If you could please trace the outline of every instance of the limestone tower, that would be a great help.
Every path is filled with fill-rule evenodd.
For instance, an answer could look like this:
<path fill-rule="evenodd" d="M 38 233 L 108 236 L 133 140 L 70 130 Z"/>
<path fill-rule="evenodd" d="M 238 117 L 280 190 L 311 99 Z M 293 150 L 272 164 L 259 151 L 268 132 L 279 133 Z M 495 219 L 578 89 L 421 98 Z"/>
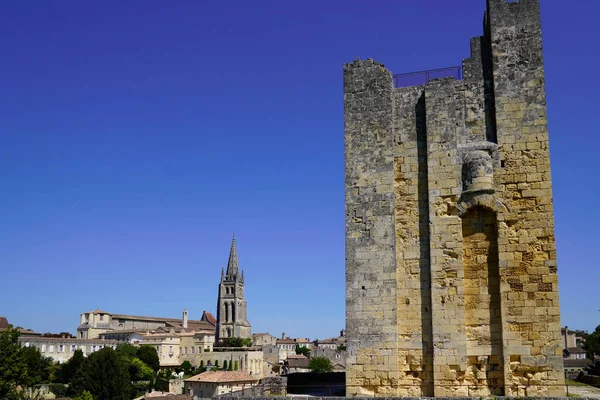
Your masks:
<path fill-rule="evenodd" d="M 565 396 L 552 193 L 539 0 L 487 0 L 483 34 L 470 40 L 471 56 L 462 62 L 462 74 L 440 77 L 440 70 L 427 72 L 421 86 L 408 83 L 373 60 L 360 60 L 344 65 L 346 220 L 346 251 L 347 395 L 401 397 L 516 396 Z"/>
<path fill-rule="evenodd" d="M 217 342 L 221 339 L 234 337 L 243 338 L 251 338 L 251 326 L 247 319 L 247 304 L 244 298 L 244 274 L 239 268 L 239 263 L 237 254 L 235 236 L 233 236 L 229 258 L 226 270 L 222 270 L 218 293 L 216 338 Z"/>

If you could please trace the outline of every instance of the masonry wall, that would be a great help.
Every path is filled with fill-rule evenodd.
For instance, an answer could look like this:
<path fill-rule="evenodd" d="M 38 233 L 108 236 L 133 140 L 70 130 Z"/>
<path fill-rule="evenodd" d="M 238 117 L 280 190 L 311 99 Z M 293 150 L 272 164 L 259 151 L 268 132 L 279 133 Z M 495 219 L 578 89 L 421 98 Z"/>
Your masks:
<path fill-rule="evenodd" d="M 484 396 L 499 395 L 556 396 L 564 394 L 556 262 L 539 6 L 539 0 L 488 0 L 483 36 L 471 39 L 471 57 L 463 61 L 463 80 L 439 79 L 417 87 L 393 89 L 391 73 L 374 60 L 356 61 L 344 67 L 346 186 L 347 336 L 348 343 L 347 388 L 348 395 L 403 396 Z"/>

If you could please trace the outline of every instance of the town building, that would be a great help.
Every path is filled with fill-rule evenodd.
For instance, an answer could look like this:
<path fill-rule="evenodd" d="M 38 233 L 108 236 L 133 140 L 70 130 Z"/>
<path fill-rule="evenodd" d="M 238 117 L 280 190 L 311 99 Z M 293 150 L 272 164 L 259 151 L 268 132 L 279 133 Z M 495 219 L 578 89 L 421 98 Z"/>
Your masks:
<path fill-rule="evenodd" d="M 331 361 L 332 365 L 337 366 L 334 372 L 344 371 L 346 367 L 346 361 L 347 353 L 345 350 L 333 349 L 326 347 L 319 347 L 314 349 L 311 353 L 311 357 L 323 357 L 328 359 Z"/>
<path fill-rule="evenodd" d="M 69 360 L 77 350 L 81 350 L 85 358 L 95 352 L 105 347 L 109 347 L 115 350 L 118 342 L 113 340 L 91 339 L 68 338 L 66 337 L 61 338 L 45 337 L 38 334 L 32 335 L 22 335 L 18 338 L 22 346 L 27 347 L 33 347 L 38 348 L 44 357 L 48 357 L 59 363 L 63 363 Z"/>
<path fill-rule="evenodd" d="M 222 338 L 251 338 L 251 326 L 247 319 L 247 305 L 244 294 L 244 272 L 240 270 L 236 246 L 235 236 L 233 236 L 227 267 L 221 271 L 221 279 L 218 292 L 217 313 L 217 327 L 216 332 L 217 342 Z"/>
<path fill-rule="evenodd" d="M 406 75 L 395 75 L 375 60 L 357 60 L 344 66 L 346 245 L 346 320 L 348 356 L 346 378 L 347 395 L 404 397 L 511 396 L 548 397 L 565 396 L 553 205 L 539 0 L 487 0 L 482 36 L 470 39 L 471 54 L 460 67 L 423 72 L 421 85 L 412 85 Z"/>
<path fill-rule="evenodd" d="M 185 330 L 188 331 L 203 331 L 215 329 L 215 324 L 210 321 L 211 313 L 204 312 L 201 320 L 189 320 L 187 310 L 185 310 L 181 319 L 175 318 L 152 317 L 110 313 L 102 310 L 96 309 L 96 310 L 80 314 L 80 324 L 77 329 L 77 337 L 83 339 L 91 339 L 100 337 L 100 334 L 108 332 L 127 331 L 151 331 L 159 328 L 163 328 L 168 330 L 173 329 L 177 332 Z"/>
<path fill-rule="evenodd" d="M 278 338 L 268 333 L 256 333 L 258 334 L 253 334 L 252 337 L 253 345 L 256 346 L 275 345 Z"/>
<path fill-rule="evenodd" d="M 303 355 L 289 355 L 287 359 L 285 360 L 284 365 L 285 371 L 288 373 L 299 373 L 310 372 L 310 366 L 309 368 L 310 359 Z"/>
<path fill-rule="evenodd" d="M 259 379 L 250 375 L 244 371 L 207 371 L 200 374 L 184 380 L 184 393 L 191 396 L 195 400 L 207 398 L 212 398 L 229 393 L 238 392 L 254 387 L 258 384 Z"/>
<path fill-rule="evenodd" d="M 84 357 L 105 347 L 116 348 L 118 342 L 113 340 L 93 339 L 82 339 L 71 337 L 64 335 L 62 337 L 44 336 L 40 333 L 27 329 L 19 328 L 19 342 L 24 347 L 31 347 L 38 348 L 44 357 L 48 357 L 59 363 L 63 363 L 69 360 L 77 350 L 81 350 Z M 0 331 L 8 329 L 11 326 L 5 317 L 0 317 Z"/>
<path fill-rule="evenodd" d="M 312 349 L 313 345 L 307 338 L 290 338 L 285 336 L 285 333 L 282 333 L 282 337 L 276 340 L 276 345 L 278 349 L 278 356 L 280 362 L 285 360 L 291 355 L 296 355 L 296 346 L 304 348 Z"/>
<path fill-rule="evenodd" d="M 230 349 L 217 347 L 213 350 L 219 350 L 208 352 L 182 354 L 179 359 L 180 364 L 188 360 L 194 367 L 212 365 L 221 368 L 227 363 L 227 366 L 231 365 L 232 369 L 244 371 L 250 375 L 260 378 L 264 376 L 267 367 L 264 364 L 263 352 L 258 348 L 234 348 Z"/>

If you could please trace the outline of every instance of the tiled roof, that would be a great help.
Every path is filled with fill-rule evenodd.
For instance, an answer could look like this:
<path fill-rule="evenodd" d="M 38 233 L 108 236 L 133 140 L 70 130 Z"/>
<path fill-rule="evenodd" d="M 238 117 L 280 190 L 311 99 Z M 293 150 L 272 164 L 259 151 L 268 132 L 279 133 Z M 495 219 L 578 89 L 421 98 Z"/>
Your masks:
<path fill-rule="evenodd" d="M 201 321 L 205 321 L 210 323 L 214 326 L 216 326 L 216 318 L 210 312 L 204 311 L 202 317 L 201 316 Z"/>
<path fill-rule="evenodd" d="M 567 360 L 563 360 L 564 366 L 566 368 L 581 368 L 593 365 L 593 361 L 588 359 L 565 359 Z"/>
<path fill-rule="evenodd" d="M 584 349 L 579 347 L 571 347 L 567 348 L 567 350 L 569 353 L 576 354 L 584 354 L 588 352 Z"/>
<path fill-rule="evenodd" d="M 184 380 L 187 382 L 204 382 L 217 383 L 240 382 L 254 382 L 259 380 L 246 372 L 241 370 L 237 371 L 207 371 L 200 374 Z"/>
<path fill-rule="evenodd" d="M 9 326 L 9 325 L 8 321 L 6 317 L 0 317 L 0 329 L 4 330 L 8 328 Z"/>
<path fill-rule="evenodd" d="M 151 392 L 135 399 L 136 400 L 143 400 L 147 399 L 160 400 L 192 400 L 192 397 L 189 395 L 181 394 L 177 394 L 165 392 Z"/>
<path fill-rule="evenodd" d="M 309 366 L 309 359 L 305 357 L 299 358 L 289 358 L 288 356 L 288 366 L 291 368 L 308 368 Z"/>
<path fill-rule="evenodd" d="M 43 334 L 34 331 L 30 329 L 19 329 L 19 332 L 21 336 L 40 336 Z"/>
<path fill-rule="evenodd" d="M 117 334 L 145 334 L 149 331 L 147 330 L 134 329 L 130 329 L 126 330 L 113 330 L 97 334 L 100 336 L 112 335 Z"/>
<path fill-rule="evenodd" d="M 274 336 L 268 333 L 256 333 L 251 335 L 254 337 L 265 336 L 275 337 Z"/>

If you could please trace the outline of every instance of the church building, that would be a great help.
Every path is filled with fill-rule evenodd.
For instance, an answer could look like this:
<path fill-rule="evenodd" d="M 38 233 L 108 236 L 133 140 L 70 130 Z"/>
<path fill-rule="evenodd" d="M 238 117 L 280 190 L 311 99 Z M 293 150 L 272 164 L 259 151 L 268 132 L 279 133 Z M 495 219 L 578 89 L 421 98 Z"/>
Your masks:
<path fill-rule="evenodd" d="M 238 338 L 251 338 L 251 326 L 247 319 L 247 304 L 244 297 L 244 273 L 240 270 L 236 247 L 235 235 L 232 240 L 229 258 L 226 270 L 222 270 L 218 294 L 217 315 L 216 341 L 225 338 L 237 337 Z"/>

